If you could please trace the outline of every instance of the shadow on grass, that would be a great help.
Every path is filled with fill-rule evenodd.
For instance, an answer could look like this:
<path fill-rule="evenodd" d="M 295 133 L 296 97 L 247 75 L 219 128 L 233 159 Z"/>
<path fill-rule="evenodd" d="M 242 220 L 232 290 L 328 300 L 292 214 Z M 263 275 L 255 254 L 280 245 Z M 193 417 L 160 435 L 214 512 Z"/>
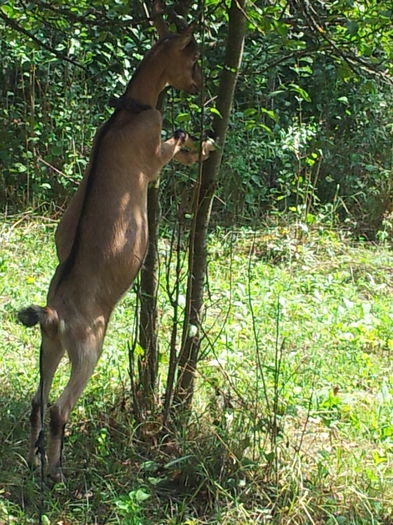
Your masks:
<path fill-rule="evenodd" d="M 0 393 L 0 406 L 3 406 L 0 429 L 1 452 L 0 457 L 0 485 L 2 489 L 1 497 L 4 498 L 4 505 L 8 510 L 9 514 L 18 519 L 23 524 L 22 515 L 29 519 L 37 515 L 39 501 L 39 485 L 28 467 L 25 459 L 27 451 L 29 424 L 30 402 L 29 396 L 24 399 L 15 396 L 11 390 L 3 389 Z"/>
<path fill-rule="evenodd" d="M 161 523 L 167 513 L 175 512 L 178 519 L 192 515 L 204 520 L 214 509 L 214 497 L 208 480 L 201 470 L 199 457 L 192 448 L 184 447 L 180 442 L 145 438 L 136 429 L 129 403 L 123 403 L 120 392 L 115 405 L 106 405 L 93 396 L 85 397 L 68 426 L 64 449 L 64 471 L 67 482 L 53 486 L 46 482 L 41 495 L 40 471 L 29 471 L 24 458 L 28 450 L 30 397 L 23 399 L 7 389 L 0 392 L 0 404 L 5 407 L 0 432 L 2 451 L 0 458 L 0 484 L 4 491 L 0 498 L 0 522 L 22 524 L 38 523 L 41 501 L 43 497 L 43 511 L 52 523 L 79 524 L 130 523 L 123 520 L 134 507 L 141 516 L 154 516 L 153 521 L 141 521 L 137 523 Z M 149 499 L 144 503 L 136 500 L 142 494 L 148 494 Z M 211 453 L 212 461 L 220 463 L 220 454 Z M 7 514 L 2 516 L 2 497 Z M 129 509 L 124 511 L 124 505 L 129 505 Z"/>
<path fill-rule="evenodd" d="M 0 523 L 15 523 L 22 524 L 37 523 L 43 498 L 43 511 L 53 523 L 112 523 L 115 518 L 116 499 L 123 494 L 127 494 L 139 480 L 134 476 L 137 470 L 135 449 L 132 444 L 132 422 L 128 414 L 121 410 L 103 406 L 99 408 L 85 399 L 89 410 L 75 413 L 66 433 L 64 448 L 64 471 L 66 478 L 65 484 L 54 485 L 46 479 L 41 493 L 40 468 L 33 471 L 26 464 L 29 437 L 30 393 L 23 399 L 7 388 L 0 391 L 0 406 L 4 407 L 2 414 L 0 429 L 1 452 L 0 457 Z M 46 423 L 46 442 L 49 427 Z"/>

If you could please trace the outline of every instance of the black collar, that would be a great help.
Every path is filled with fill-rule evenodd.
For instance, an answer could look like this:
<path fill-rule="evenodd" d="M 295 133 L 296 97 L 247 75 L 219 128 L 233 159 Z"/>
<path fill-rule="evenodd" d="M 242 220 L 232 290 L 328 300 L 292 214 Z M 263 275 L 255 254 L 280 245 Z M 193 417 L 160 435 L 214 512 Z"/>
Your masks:
<path fill-rule="evenodd" d="M 121 109 L 135 113 L 139 113 L 147 110 L 154 109 L 150 105 L 144 104 L 135 99 L 127 97 L 124 95 L 117 98 L 116 97 L 112 97 L 109 102 L 110 106 L 116 109 Z"/>

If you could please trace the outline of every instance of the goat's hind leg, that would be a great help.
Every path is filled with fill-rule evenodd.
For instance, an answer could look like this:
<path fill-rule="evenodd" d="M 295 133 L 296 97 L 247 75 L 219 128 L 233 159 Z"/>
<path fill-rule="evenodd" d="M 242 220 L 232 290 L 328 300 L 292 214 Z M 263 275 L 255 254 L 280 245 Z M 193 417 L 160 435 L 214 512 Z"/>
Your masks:
<path fill-rule="evenodd" d="M 71 411 L 80 397 L 87 383 L 93 372 L 101 352 L 103 337 L 103 330 L 99 330 L 85 336 L 81 341 L 74 337 L 67 337 L 67 348 L 71 363 L 71 373 L 69 381 L 65 389 L 54 405 L 50 407 L 50 436 L 48 448 L 48 464 L 47 473 L 55 482 L 63 480 L 62 465 L 62 452 L 65 426 L 68 420 Z"/>
<path fill-rule="evenodd" d="M 33 398 L 30 418 L 31 428 L 29 453 L 28 458 L 28 462 L 31 467 L 37 466 L 40 461 L 38 456 L 37 443 L 42 429 L 42 424 L 48 401 L 49 392 L 52 384 L 54 375 L 61 359 L 64 354 L 64 350 L 58 337 L 50 337 L 43 333 L 40 351 L 40 382 L 35 395 Z M 41 409 L 43 413 L 41 416 Z"/>

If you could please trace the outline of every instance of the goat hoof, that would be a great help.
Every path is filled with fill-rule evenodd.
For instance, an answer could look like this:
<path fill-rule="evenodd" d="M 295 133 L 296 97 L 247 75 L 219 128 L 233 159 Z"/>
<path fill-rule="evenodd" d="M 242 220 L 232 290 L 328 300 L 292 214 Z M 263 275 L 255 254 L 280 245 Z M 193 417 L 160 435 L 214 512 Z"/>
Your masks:
<path fill-rule="evenodd" d="M 174 138 L 182 143 L 183 143 L 187 140 L 188 134 L 184 131 L 180 129 L 179 129 L 174 132 Z"/>
<path fill-rule="evenodd" d="M 215 151 L 220 148 L 219 147 L 218 143 L 213 139 L 211 138 L 207 138 L 203 143 L 204 150 L 207 152 Z"/>

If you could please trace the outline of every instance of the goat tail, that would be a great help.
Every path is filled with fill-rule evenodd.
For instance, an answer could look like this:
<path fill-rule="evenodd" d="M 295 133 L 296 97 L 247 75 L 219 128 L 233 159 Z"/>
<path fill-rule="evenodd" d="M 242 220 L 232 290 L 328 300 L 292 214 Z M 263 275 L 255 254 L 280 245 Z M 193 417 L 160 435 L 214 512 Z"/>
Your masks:
<path fill-rule="evenodd" d="M 35 305 L 33 305 L 21 310 L 17 313 L 17 317 L 20 322 L 27 327 L 31 327 L 39 323 L 42 329 L 46 332 L 57 332 L 59 324 L 59 318 L 56 310 L 50 307 L 42 307 Z"/>

